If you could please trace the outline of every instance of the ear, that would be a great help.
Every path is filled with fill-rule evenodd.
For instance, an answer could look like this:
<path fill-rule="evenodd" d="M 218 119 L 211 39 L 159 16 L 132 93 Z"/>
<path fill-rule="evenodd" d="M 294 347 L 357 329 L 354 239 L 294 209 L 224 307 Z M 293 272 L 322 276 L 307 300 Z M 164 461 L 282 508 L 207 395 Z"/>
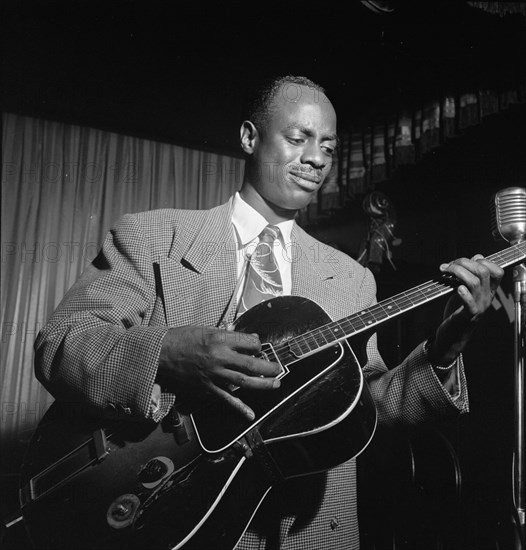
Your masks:
<path fill-rule="evenodd" d="M 256 128 L 253 123 L 246 119 L 242 124 L 240 128 L 240 140 L 241 146 L 244 152 L 248 154 L 252 154 L 258 137 L 258 132 Z"/>

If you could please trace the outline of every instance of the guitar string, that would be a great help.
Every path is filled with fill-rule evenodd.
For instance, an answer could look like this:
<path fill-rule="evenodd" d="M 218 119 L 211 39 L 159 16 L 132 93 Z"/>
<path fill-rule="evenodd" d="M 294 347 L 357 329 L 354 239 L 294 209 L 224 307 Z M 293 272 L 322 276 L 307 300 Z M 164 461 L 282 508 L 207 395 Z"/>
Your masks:
<path fill-rule="evenodd" d="M 423 290 L 436 288 L 436 282 L 429 282 L 421 285 L 416 289 L 402 293 L 387 300 L 378 303 L 372 306 L 368 309 L 354 314 L 338 321 L 332 321 L 306 333 L 292 338 L 286 343 L 274 348 L 278 354 L 284 349 L 288 349 L 291 343 L 296 344 L 301 348 L 301 340 L 305 341 L 308 347 L 308 341 L 311 340 L 317 341 L 315 335 L 321 333 L 325 340 L 324 345 L 329 343 L 326 336 L 330 335 L 333 342 L 341 337 L 334 334 L 333 325 L 337 331 L 350 326 L 353 332 L 366 328 L 376 321 L 382 320 L 393 316 L 393 313 L 387 312 L 384 306 L 389 303 L 388 307 L 396 306 L 394 313 L 397 314 L 404 311 L 407 307 L 417 305 L 434 295 L 430 293 L 425 294 Z M 438 296 L 446 290 L 449 291 L 451 287 L 443 285 L 433 293 Z M 351 334 L 344 330 L 349 337 Z M 306 352 L 314 351 L 309 348 Z M 383 311 L 383 315 L 378 314 Z"/>
<path fill-rule="evenodd" d="M 365 329 L 377 322 L 384 320 L 402 313 L 410 306 L 415 306 L 428 300 L 434 295 L 429 292 L 424 293 L 425 285 L 417 290 L 413 290 L 377 304 L 366 310 L 354 314 L 338 321 L 332 321 L 318 328 L 292 338 L 284 344 L 275 347 L 274 350 L 277 356 L 284 359 L 283 353 L 287 354 L 291 351 L 290 347 L 299 349 L 299 353 L 292 352 L 293 360 L 297 360 L 298 356 L 308 353 L 326 345 L 348 337 L 360 330 Z M 437 296 L 451 289 L 450 288 L 444 285 L 433 293 Z M 345 336 L 340 336 L 342 331 Z"/>
<path fill-rule="evenodd" d="M 402 313 L 409 306 L 419 305 L 423 301 L 451 291 L 451 286 L 434 280 L 420 285 L 412 289 L 378 303 L 368 309 L 350 316 L 339 321 L 334 321 L 301 335 L 291 338 L 285 345 L 275 347 L 278 354 L 292 345 L 299 347 L 301 352 L 305 352 L 301 344 L 305 344 L 307 353 L 333 341 L 341 339 L 339 335 L 334 336 L 334 330 L 338 331 L 342 325 L 350 325 L 353 331 L 365 328 L 375 321 L 387 319 L 395 314 Z M 488 259 L 509 257 L 502 263 L 504 264 L 508 261 L 516 261 L 515 249 L 520 248 L 516 246 L 488 257 Z M 390 311 L 394 305 L 396 308 L 394 312 Z M 328 340 L 326 335 L 330 335 L 330 341 Z M 319 337 L 323 337 L 321 343 Z M 359 321 L 356 326 L 355 321 Z M 523 243 L 522 248 L 526 247 Z"/>
<path fill-rule="evenodd" d="M 452 287 L 446 283 L 433 280 L 424 283 L 414 288 L 377 303 L 369 308 L 338 321 L 333 321 L 300 335 L 293 337 L 285 343 L 273 348 L 275 354 L 283 363 L 288 355 L 292 355 L 292 362 L 298 360 L 297 354 L 292 351 L 290 347 L 297 347 L 301 352 L 299 356 L 312 351 L 331 343 L 326 339 L 329 334 L 332 343 L 350 336 L 359 330 L 404 312 L 408 307 L 420 305 L 426 301 L 452 291 Z M 526 243 L 520 243 L 505 250 L 491 255 L 487 259 L 496 262 L 505 267 L 508 262 L 512 263 L 520 260 L 515 252 L 520 251 L 526 257 Z M 334 334 L 341 328 L 346 336 L 342 337 L 338 334 Z M 386 311 L 385 306 L 389 309 L 396 307 L 395 312 Z M 321 335 L 322 341 L 318 340 Z"/>

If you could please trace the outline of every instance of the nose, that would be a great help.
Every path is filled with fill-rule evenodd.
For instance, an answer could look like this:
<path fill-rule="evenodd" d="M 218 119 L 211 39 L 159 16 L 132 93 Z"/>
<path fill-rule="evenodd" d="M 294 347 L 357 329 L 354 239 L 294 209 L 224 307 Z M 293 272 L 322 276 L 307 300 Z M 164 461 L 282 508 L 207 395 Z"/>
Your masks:
<path fill-rule="evenodd" d="M 321 148 L 319 143 L 313 141 L 309 141 L 304 148 L 300 159 L 303 164 L 307 164 L 319 170 L 325 168 L 330 160 Z"/>

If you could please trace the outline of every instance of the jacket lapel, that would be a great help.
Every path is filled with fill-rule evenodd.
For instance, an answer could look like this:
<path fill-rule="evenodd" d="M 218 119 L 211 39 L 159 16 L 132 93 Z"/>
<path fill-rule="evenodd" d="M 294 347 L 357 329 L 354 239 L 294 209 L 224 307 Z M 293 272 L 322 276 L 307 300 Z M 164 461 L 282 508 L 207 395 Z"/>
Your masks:
<path fill-rule="evenodd" d="M 221 321 L 230 322 L 224 318 L 233 294 L 237 278 L 236 249 L 231 220 L 232 200 L 227 203 L 208 211 L 200 221 L 200 225 L 192 242 L 179 260 L 174 257 L 176 249 L 161 267 L 165 292 L 166 317 L 168 325 L 176 325 L 187 322 L 205 326 L 218 325 Z M 166 294 L 166 287 L 171 288 L 170 296 Z"/>
<path fill-rule="evenodd" d="M 186 322 L 206 326 L 229 325 L 233 320 L 234 293 L 237 279 L 236 245 L 231 222 L 232 201 L 208 211 L 192 221 L 197 225 L 192 241 L 183 251 L 175 245 L 171 255 L 161 261 L 161 273 L 165 304 L 165 314 L 168 325 L 176 326 Z M 334 264 L 335 259 L 324 245 L 310 236 L 295 223 L 291 234 L 292 246 L 290 252 L 292 264 L 292 294 L 310 299 L 321 305 L 334 320 L 348 313 L 353 298 L 342 294 L 350 273 L 342 271 L 342 265 Z M 335 299 L 339 294 L 342 299 Z"/>
<path fill-rule="evenodd" d="M 188 249 L 184 254 L 182 259 L 183 263 L 197 273 L 201 274 L 207 272 L 211 266 L 215 265 L 217 260 L 226 254 L 232 254 L 232 265 L 235 265 L 235 242 L 233 236 L 231 219 L 233 201 L 231 198 L 228 203 L 215 208 L 208 211 L 206 216 L 193 241 Z"/>

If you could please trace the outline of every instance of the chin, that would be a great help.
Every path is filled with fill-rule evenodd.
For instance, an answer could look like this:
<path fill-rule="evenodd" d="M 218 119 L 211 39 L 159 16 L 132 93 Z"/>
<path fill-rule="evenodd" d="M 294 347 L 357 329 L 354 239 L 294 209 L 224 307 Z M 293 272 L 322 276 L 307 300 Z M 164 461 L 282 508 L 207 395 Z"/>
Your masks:
<path fill-rule="evenodd" d="M 275 211 L 281 211 L 289 214 L 285 217 L 293 217 L 297 211 L 301 210 L 309 205 L 312 201 L 317 191 L 311 192 L 296 189 L 292 190 L 288 189 L 285 193 L 281 193 L 275 196 L 269 196 L 264 199 L 271 208 Z"/>
<path fill-rule="evenodd" d="M 295 196 L 291 197 L 289 202 L 291 210 L 300 210 L 308 206 L 313 200 L 317 192 L 318 191 L 308 192 L 295 193 Z"/>

